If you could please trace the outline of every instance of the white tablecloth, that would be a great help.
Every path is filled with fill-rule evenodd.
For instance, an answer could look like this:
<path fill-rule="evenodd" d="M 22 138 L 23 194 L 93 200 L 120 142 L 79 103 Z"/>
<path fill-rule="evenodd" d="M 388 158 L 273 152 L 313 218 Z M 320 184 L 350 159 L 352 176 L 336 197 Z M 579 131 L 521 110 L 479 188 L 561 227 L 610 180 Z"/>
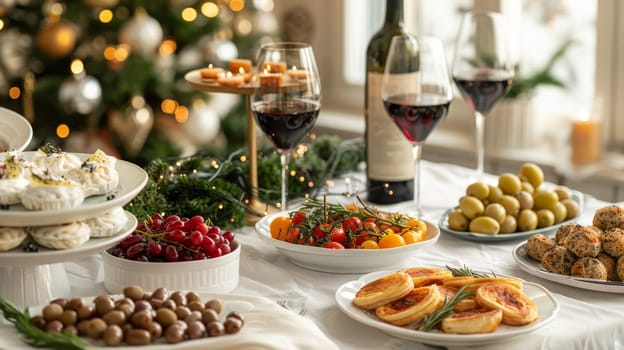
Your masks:
<path fill-rule="evenodd" d="M 406 265 L 447 265 L 460 266 L 465 264 L 473 268 L 511 275 L 542 284 L 554 294 L 561 307 L 559 314 L 552 323 L 533 333 L 510 342 L 479 347 L 485 349 L 624 349 L 624 296 L 578 289 L 539 279 L 522 271 L 513 259 L 511 252 L 517 241 L 492 244 L 478 244 L 442 234 L 439 240 L 432 248 L 417 252 Z M 306 309 L 306 317 L 313 320 L 330 339 L 341 349 L 434 349 L 435 347 L 391 337 L 373 328 L 357 323 L 339 310 L 334 299 L 335 290 L 345 282 L 357 279 L 361 275 L 331 274 L 307 270 L 294 265 L 274 248 L 259 238 L 251 227 L 246 227 L 235 232 L 243 247 L 240 264 L 240 283 L 232 293 L 263 296 L 273 299 L 288 299 L 288 304 L 293 310 Z M 422 197 L 424 216 L 435 223 L 445 209 L 456 204 L 470 180 L 471 170 L 460 167 L 422 162 Z M 105 293 L 101 258 L 97 255 L 76 262 L 65 263 L 73 295 L 89 296 Z M 607 204 L 586 196 L 581 224 L 589 224 L 595 210 Z M 403 203 L 390 207 L 395 210 L 412 210 L 411 203 Z M 495 177 L 489 176 L 483 180 L 495 184 Z"/>

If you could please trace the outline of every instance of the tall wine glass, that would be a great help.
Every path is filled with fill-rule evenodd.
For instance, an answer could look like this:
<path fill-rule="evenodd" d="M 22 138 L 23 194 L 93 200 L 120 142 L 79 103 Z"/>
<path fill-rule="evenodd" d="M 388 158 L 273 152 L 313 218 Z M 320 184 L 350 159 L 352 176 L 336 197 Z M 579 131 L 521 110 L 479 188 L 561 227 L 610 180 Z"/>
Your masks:
<path fill-rule="evenodd" d="M 281 210 L 287 210 L 287 173 L 291 150 L 306 136 L 315 124 L 320 109 L 321 97 L 320 80 L 312 48 L 309 44 L 293 42 L 278 42 L 263 44 L 258 53 L 256 61 L 258 72 L 259 87 L 255 89 L 251 97 L 251 109 L 258 125 L 276 147 L 280 155 L 281 169 Z"/>
<path fill-rule="evenodd" d="M 412 145 L 415 164 L 414 191 L 414 199 L 416 203 L 416 212 L 418 217 L 422 216 L 420 198 L 420 164 L 422 145 L 436 125 L 446 116 L 452 96 L 452 90 L 443 47 L 439 39 L 432 37 L 422 37 L 418 39 L 409 35 L 403 35 L 392 38 L 382 81 L 382 97 L 386 111 Z"/>
<path fill-rule="evenodd" d="M 485 150 L 484 139 L 484 117 L 490 110 L 511 88 L 514 76 L 514 69 L 512 60 L 509 50 L 509 39 L 504 16 L 497 13 L 476 13 L 466 14 L 463 18 L 457 40 L 452 72 L 453 78 L 462 95 L 470 107 L 474 110 L 476 135 L 476 152 L 477 160 L 476 175 L 477 179 L 481 179 L 484 171 Z"/>

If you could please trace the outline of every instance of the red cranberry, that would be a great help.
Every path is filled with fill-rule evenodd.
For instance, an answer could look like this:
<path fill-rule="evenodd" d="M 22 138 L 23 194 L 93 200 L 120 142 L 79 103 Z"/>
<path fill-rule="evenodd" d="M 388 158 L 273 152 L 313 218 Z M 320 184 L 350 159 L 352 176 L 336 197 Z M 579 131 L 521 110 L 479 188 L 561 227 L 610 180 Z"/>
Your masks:
<path fill-rule="evenodd" d="M 133 234 L 123 239 L 119 244 L 120 248 L 125 249 L 127 249 L 136 244 L 140 242 L 142 242 L 143 238 L 141 235 L 135 234 Z"/>
<path fill-rule="evenodd" d="M 189 236 L 189 240 L 192 246 L 196 247 L 201 245 L 204 236 L 198 231 L 193 231 Z"/>
<path fill-rule="evenodd" d="M 168 261 L 173 262 L 178 261 L 178 252 L 176 248 L 174 246 L 168 245 L 165 249 L 165 259 Z"/>
<path fill-rule="evenodd" d="M 162 245 L 157 242 L 152 240 L 152 241 L 149 242 L 149 254 L 153 257 L 157 257 L 162 253 L 163 249 Z"/>
<path fill-rule="evenodd" d="M 126 257 L 130 259 L 134 259 L 144 252 L 146 245 L 146 244 L 141 242 L 134 245 L 129 248 L 126 252 Z"/>
<path fill-rule="evenodd" d="M 197 227 L 195 227 L 195 230 L 200 232 L 202 235 L 206 235 L 208 233 L 209 227 L 204 223 L 200 223 L 202 224 L 197 225 Z"/>
<path fill-rule="evenodd" d="M 221 243 L 216 246 L 221 250 L 222 255 L 225 255 L 231 252 L 231 249 L 229 245 L 224 243 Z"/>
<path fill-rule="evenodd" d="M 209 252 L 215 248 L 215 244 L 216 245 L 214 240 L 207 236 L 205 236 L 202 240 L 201 247 L 202 247 L 204 251 Z"/>
<path fill-rule="evenodd" d="M 229 231 L 224 231 L 226 232 L 223 232 L 222 236 L 230 242 L 233 241 L 234 237 L 234 236 L 233 232 Z"/>

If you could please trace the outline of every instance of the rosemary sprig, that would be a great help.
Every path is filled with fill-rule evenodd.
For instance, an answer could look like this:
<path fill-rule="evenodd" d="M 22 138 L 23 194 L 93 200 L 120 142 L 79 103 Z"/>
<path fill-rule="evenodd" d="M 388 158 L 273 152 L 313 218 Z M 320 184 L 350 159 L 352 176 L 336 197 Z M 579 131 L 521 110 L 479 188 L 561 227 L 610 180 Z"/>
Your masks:
<path fill-rule="evenodd" d="M 480 278 L 485 278 L 496 277 L 496 274 L 492 271 L 491 274 L 485 273 L 476 272 L 471 269 L 465 265 L 461 268 L 456 268 L 445 265 L 446 268 L 452 272 L 453 276 L 466 276 Z"/>
<path fill-rule="evenodd" d="M 61 350 L 80 350 L 87 349 L 89 344 L 84 340 L 72 334 L 56 333 L 49 333 L 42 330 L 37 327 L 31 322 L 30 317 L 27 311 L 21 311 L 0 297 L 0 313 L 9 321 L 14 324 L 16 328 L 23 336 L 25 342 L 31 346 L 36 347 L 43 347 Z"/>
<path fill-rule="evenodd" d="M 465 291 L 466 286 L 462 286 L 455 295 L 454 297 L 449 300 L 445 296 L 445 301 L 441 308 L 438 309 L 434 312 L 425 318 L 425 320 L 419 330 L 424 331 L 429 331 L 434 329 L 438 327 L 439 323 L 444 319 L 454 313 L 453 307 L 460 301 L 473 294 L 473 291 Z"/>

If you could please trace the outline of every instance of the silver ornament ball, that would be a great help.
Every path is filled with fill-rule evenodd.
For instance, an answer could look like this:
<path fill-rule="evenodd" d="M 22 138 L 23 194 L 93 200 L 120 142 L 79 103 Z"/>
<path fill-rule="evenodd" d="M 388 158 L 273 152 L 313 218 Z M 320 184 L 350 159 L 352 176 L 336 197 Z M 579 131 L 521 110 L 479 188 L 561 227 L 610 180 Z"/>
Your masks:
<path fill-rule="evenodd" d="M 76 76 L 72 76 L 66 79 L 61 85 L 59 91 L 59 101 L 69 113 L 76 113 L 86 115 L 95 111 L 100 105 L 102 97 L 102 90 L 99 81 L 95 78 L 85 74 Z"/>
<path fill-rule="evenodd" d="M 126 23 L 122 27 L 119 33 L 119 40 L 120 42 L 128 45 L 132 51 L 142 56 L 147 57 L 154 55 L 156 50 L 161 43 L 163 38 L 163 29 L 158 21 L 143 11 L 140 11 Z"/>

